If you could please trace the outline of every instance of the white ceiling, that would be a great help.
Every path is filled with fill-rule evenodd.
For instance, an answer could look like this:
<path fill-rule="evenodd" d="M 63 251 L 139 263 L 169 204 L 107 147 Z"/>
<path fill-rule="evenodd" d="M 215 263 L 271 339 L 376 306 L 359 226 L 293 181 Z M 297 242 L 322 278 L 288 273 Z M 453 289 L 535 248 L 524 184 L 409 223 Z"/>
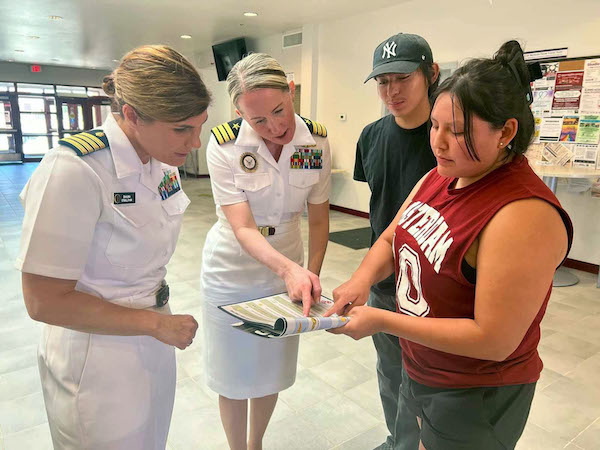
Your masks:
<path fill-rule="evenodd" d="M 305 0 L 293 2 L 282 0 L 56 0 L 0 0 L 0 60 L 19 62 L 94 68 L 109 68 L 127 51 L 142 44 L 159 43 L 171 45 L 188 56 L 196 55 L 209 51 L 212 44 L 237 37 L 255 38 L 298 29 L 307 24 L 327 21 L 409 1 L 405 0 Z M 258 17 L 244 17 L 243 12 L 258 12 Z M 61 16 L 63 20 L 50 20 L 49 15 Z M 183 34 L 191 35 L 192 39 L 184 40 L 179 37 Z"/>

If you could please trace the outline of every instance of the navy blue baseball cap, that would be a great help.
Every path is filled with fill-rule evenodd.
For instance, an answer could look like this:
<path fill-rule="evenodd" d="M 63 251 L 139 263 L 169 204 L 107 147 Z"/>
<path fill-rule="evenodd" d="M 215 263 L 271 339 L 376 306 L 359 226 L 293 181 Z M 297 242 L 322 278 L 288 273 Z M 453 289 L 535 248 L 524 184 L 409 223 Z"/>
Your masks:
<path fill-rule="evenodd" d="M 379 44 L 374 53 L 373 60 L 373 70 L 367 78 L 365 82 L 379 75 L 389 73 L 411 73 L 415 71 L 422 62 L 433 64 L 433 57 L 431 49 L 426 40 L 419 35 L 399 33 L 391 37 Z"/>

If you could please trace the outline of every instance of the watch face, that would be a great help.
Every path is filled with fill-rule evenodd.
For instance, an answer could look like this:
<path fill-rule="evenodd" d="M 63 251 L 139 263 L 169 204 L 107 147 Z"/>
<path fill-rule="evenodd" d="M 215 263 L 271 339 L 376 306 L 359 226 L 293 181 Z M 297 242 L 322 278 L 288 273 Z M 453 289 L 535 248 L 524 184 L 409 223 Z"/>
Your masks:
<path fill-rule="evenodd" d="M 244 153 L 241 157 L 240 161 L 242 169 L 246 171 L 247 172 L 252 172 L 256 170 L 258 165 L 258 162 L 255 155 L 251 153 Z"/>

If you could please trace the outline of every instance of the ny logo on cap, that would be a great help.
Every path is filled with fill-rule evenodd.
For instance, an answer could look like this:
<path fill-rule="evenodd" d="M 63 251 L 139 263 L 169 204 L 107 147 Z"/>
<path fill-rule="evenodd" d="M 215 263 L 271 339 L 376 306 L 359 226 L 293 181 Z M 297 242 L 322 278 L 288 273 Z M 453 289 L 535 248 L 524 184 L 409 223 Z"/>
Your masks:
<path fill-rule="evenodd" d="M 392 42 L 387 42 L 384 46 L 383 51 L 382 58 L 386 58 L 388 59 L 393 56 L 395 57 L 396 55 L 396 49 L 397 45 L 395 42 L 391 41 Z"/>

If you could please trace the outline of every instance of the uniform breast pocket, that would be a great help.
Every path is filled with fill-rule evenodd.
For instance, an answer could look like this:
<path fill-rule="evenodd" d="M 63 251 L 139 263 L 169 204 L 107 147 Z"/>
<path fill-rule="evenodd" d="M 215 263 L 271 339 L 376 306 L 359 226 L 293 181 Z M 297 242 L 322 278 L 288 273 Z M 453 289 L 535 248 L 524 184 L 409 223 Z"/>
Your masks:
<path fill-rule="evenodd" d="M 161 241 L 156 236 L 158 231 L 154 225 L 158 220 L 156 208 L 150 208 L 146 205 L 112 205 L 113 211 L 113 230 L 106 249 L 106 257 L 112 265 L 127 268 L 139 268 L 147 266 L 156 255 L 158 247 Z"/>
<path fill-rule="evenodd" d="M 183 214 L 191 202 L 187 196 L 183 191 L 179 191 L 178 193 L 171 197 L 161 202 L 162 207 L 166 211 L 169 216 L 177 216 Z"/>
<path fill-rule="evenodd" d="M 255 214 L 260 213 L 262 214 L 268 211 L 271 207 L 268 195 L 269 188 L 272 183 L 271 177 L 269 173 L 255 173 L 253 174 L 234 174 L 234 181 L 235 187 L 245 192 L 247 198 L 251 209 Z"/>
<path fill-rule="evenodd" d="M 313 186 L 319 182 L 319 170 L 297 169 L 295 170 L 290 170 L 289 176 L 290 196 L 288 204 L 287 212 L 303 212 L 308 195 Z"/>

